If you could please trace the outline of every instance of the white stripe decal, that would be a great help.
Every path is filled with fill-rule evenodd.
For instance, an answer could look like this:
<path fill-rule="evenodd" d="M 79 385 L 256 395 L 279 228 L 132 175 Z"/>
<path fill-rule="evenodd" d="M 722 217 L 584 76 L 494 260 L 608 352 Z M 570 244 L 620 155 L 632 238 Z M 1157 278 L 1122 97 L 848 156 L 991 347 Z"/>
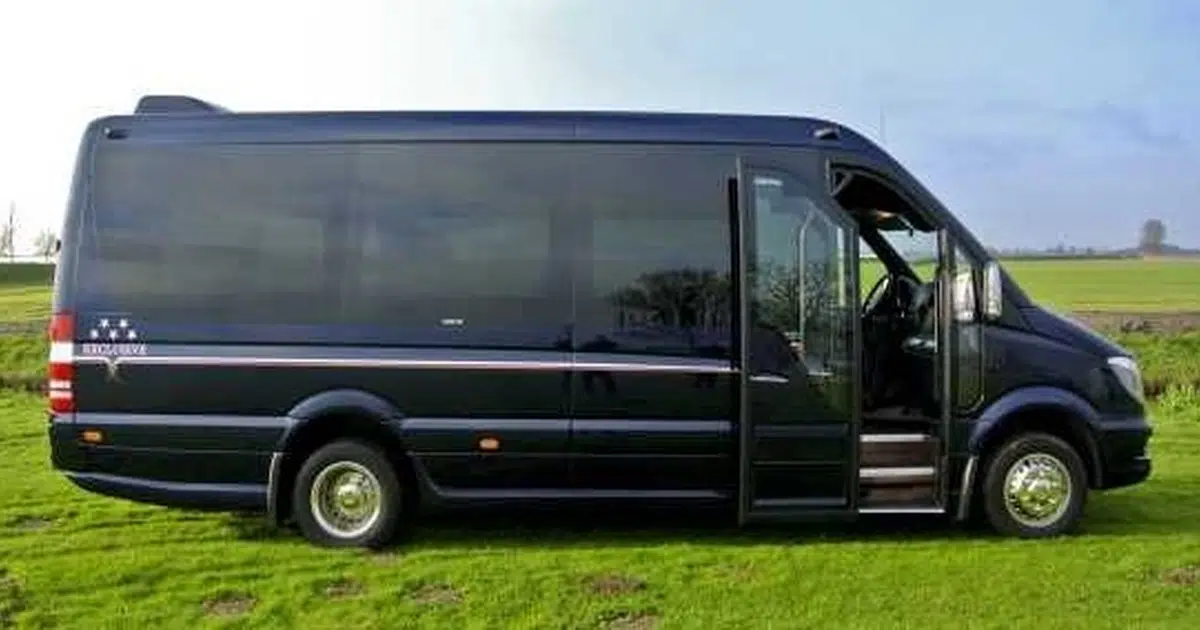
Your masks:
<path fill-rule="evenodd" d="M 49 362 L 53 363 L 71 363 L 74 357 L 74 344 L 70 342 L 52 342 L 50 348 Z"/>
<path fill-rule="evenodd" d="M 124 365 L 247 366 L 258 367 L 330 367 L 509 370 L 627 372 L 712 373 L 731 373 L 735 370 L 730 366 L 691 364 L 668 364 L 595 362 L 492 360 L 361 359 L 341 358 L 196 356 L 127 356 L 109 357 L 92 355 L 75 357 L 76 362 Z"/>
<path fill-rule="evenodd" d="M 72 382 L 68 380 L 54 379 L 50 379 L 47 387 L 51 390 L 64 390 L 68 391 L 72 389 Z"/>

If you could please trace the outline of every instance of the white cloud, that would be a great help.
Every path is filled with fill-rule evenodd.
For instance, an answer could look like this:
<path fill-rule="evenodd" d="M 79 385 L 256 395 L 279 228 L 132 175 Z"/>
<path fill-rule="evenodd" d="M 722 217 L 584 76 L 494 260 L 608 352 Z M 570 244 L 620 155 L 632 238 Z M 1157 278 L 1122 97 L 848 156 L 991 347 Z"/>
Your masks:
<path fill-rule="evenodd" d="M 6 87 L 0 106 L 5 132 L 0 148 L 0 206 L 17 203 L 23 245 L 28 247 L 38 229 L 59 229 L 77 142 L 86 123 L 97 116 L 131 111 L 138 97 L 147 93 L 185 93 L 238 110 L 453 108 L 518 107 L 536 102 L 544 79 L 540 40 L 552 2 L 548 0 L 403 2 L 394 0 L 275 0 L 267 1 L 211 0 L 197 5 L 132 0 L 0 3 L 0 81 Z"/>

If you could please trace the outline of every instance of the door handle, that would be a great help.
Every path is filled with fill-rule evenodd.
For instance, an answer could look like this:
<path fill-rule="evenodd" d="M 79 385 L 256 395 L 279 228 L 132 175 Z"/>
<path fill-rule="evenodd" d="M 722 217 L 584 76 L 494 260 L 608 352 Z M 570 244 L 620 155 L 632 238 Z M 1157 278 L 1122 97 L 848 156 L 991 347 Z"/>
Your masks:
<path fill-rule="evenodd" d="M 766 374 L 762 374 L 758 375 L 751 375 L 749 379 L 753 382 L 779 384 L 785 384 L 789 382 L 788 378 L 782 376 Z"/>

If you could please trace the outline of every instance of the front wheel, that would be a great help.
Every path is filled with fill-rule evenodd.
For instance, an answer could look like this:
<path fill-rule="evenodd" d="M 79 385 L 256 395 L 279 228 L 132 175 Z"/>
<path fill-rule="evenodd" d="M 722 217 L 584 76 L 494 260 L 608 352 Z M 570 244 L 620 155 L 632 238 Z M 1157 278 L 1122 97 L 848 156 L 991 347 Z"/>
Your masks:
<path fill-rule="evenodd" d="M 1081 518 L 1088 490 L 1086 472 L 1082 458 L 1069 444 L 1052 435 L 1039 433 L 1017 435 L 999 448 L 988 464 L 983 481 L 984 511 L 991 526 L 1001 534 L 1026 538 L 1057 536 L 1075 530 Z"/>
<path fill-rule="evenodd" d="M 294 517 L 302 532 L 312 542 L 325 546 L 352 546 L 372 548 L 382 547 L 392 540 L 401 521 L 403 506 L 402 487 L 395 469 L 384 453 L 371 444 L 355 440 L 340 440 L 322 447 L 307 458 L 296 477 L 292 501 Z"/>

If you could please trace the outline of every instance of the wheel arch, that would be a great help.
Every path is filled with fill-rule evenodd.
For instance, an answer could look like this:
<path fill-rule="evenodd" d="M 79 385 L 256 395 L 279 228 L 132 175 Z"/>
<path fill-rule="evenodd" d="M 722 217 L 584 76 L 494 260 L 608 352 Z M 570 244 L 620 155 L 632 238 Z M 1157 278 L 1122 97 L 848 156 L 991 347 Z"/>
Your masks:
<path fill-rule="evenodd" d="M 320 447 L 340 438 L 357 438 L 379 445 L 404 481 L 411 482 L 413 477 L 407 446 L 400 433 L 400 425 L 404 417 L 397 407 L 382 397 L 361 390 L 342 389 L 327 391 L 308 397 L 293 407 L 288 413 L 288 427 L 277 443 L 272 463 L 271 479 L 268 485 L 268 514 L 275 523 L 281 523 L 290 513 L 292 488 L 296 475 L 306 457 Z"/>
<path fill-rule="evenodd" d="M 1097 413 L 1083 398 L 1065 389 L 1045 386 L 1014 389 L 986 407 L 971 427 L 967 447 L 968 464 L 963 473 L 962 489 L 956 517 L 959 521 L 967 520 L 976 507 L 975 503 L 981 495 L 977 490 L 990 456 L 1004 443 L 1016 435 L 1033 432 L 1043 432 L 1062 439 L 1077 451 L 1084 463 L 1088 486 L 1094 489 L 1102 486 L 1103 478 L 1100 450 L 1091 426 L 1098 418 Z"/>
<path fill-rule="evenodd" d="M 974 424 L 968 443 L 968 454 L 978 458 L 981 464 L 1002 444 L 1015 435 L 1031 432 L 1043 432 L 1060 438 L 1076 450 L 1084 461 L 1089 487 L 1096 488 L 1102 484 L 1102 469 L 1099 449 L 1092 426 L 1098 419 L 1096 411 L 1081 397 L 1065 389 L 1044 386 L 1018 389 L 1008 393 L 986 408 Z"/>

